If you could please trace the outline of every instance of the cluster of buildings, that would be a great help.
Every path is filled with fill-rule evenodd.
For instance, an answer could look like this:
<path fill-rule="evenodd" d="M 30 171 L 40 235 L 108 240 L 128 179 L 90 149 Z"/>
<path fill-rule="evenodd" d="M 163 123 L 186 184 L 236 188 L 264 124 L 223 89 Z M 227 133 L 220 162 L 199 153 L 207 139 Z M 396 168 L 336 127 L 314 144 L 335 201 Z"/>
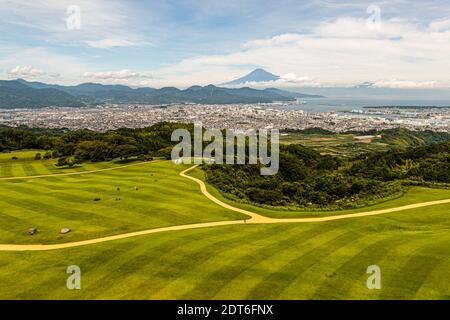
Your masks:
<path fill-rule="evenodd" d="M 365 131 L 369 129 L 383 129 L 399 127 L 416 130 L 450 131 L 450 108 L 418 108 L 414 109 L 394 108 L 386 108 L 360 109 L 343 112 L 334 111 L 309 113 L 302 110 L 286 110 L 274 104 L 263 104 L 191 105 L 171 105 L 157 106 L 135 105 L 118 105 L 113 104 L 82 108 L 74 108 L 54 107 L 38 109 L 0 109 L 0 124 L 15 127 L 22 125 L 32 127 L 82 129 L 101 131 L 126 127 L 132 128 L 145 127 L 164 121 L 188 123 L 200 122 L 207 128 L 251 129 L 272 128 L 285 129 L 302 129 L 316 127 L 338 132 L 353 130 L 360 131 Z"/>

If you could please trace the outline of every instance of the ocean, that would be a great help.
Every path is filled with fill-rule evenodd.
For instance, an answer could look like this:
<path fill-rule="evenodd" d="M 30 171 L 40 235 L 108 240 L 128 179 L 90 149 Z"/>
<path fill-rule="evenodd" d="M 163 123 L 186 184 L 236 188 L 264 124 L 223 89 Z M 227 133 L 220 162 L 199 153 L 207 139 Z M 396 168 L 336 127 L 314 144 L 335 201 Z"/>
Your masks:
<path fill-rule="evenodd" d="M 316 94 L 326 96 L 323 98 L 304 98 L 300 99 L 301 103 L 294 103 L 282 107 L 283 109 L 292 110 L 303 110 L 309 112 L 348 111 L 365 107 L 380 106 L 415 106 L 419 107 L 424 106 L 446 106 L 450 107 L 450 90 L 446 89 L 423 89 L 419 90 L 403 89 L 364 88 L 363 88 L 300 88 L 296 89 L 286 89 L 286 90 L 310 94 Z"/>

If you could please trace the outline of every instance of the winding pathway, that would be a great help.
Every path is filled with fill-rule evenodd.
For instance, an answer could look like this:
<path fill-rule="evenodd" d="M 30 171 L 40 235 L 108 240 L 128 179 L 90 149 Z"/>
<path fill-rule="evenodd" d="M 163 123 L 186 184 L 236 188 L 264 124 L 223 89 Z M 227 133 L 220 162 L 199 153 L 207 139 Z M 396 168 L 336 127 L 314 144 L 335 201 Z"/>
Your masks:
<path fill-rule="evenodd" d="M 321 217 L 301 218 L 285 218 L 281 219 L 266 217 L 250 211 L 234 207 L 218 199 L 208 192 L 206 185 L 202 180 L 185 174 L 198 166 L 195 165 L 179 173 L 181 176 L 196 182 L 200 187 L 202 194 L 215 203 L 224 208 L 247 215 L 251 218 L 244 220 L 221 221 L 164 227 L 145 230 L 110 236 L 87 240 L 66 243 L 54 244 L 0 244 L 0 251 L 43 251 L 70 248 L 100 243 L 156 233 L 181 230 L 241 224 L 261 224 L 284 223 L 300 223 L 321 222 L 361 217 L 378 215 L 388 213 L 423 207 L 450 203 L 450 199 L 439 200 L 408 205 L 392 208 L 364 212 Z M 54 174 L 57 175 L 68 175 L 98 172 L 132 166 L 136 164 L 126 166 L 82 172 L 62 174 Z M 44 177 L 42 176 L 31 176 L 29 177 L 17 177 L 17 179 Z M 11 180 L 13 179 L 3 178 L 1 180 Z"/>

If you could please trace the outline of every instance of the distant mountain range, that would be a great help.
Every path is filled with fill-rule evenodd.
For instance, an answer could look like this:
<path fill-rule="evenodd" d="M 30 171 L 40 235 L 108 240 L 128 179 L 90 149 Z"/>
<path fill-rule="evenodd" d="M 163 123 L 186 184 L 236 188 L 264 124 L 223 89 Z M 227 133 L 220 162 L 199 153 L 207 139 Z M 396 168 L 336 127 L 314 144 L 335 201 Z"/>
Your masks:
<path fill-rule="evenodd" d="M 372 82 L 367 81 L 365 82 L 364 82 L 354 86 L 354 88 L 372 88 L 374 87 L 374 83 Z"/>
<path fill-rule="evenodd" d="M 39 88 L 35 88 L 27 85 L 20 81 L 12 80 L 14 81 L 8 81 L 0 80 L 0 108 L 26 108 L 24 107 L 38 108 L 50 106 L 80 107 L 85 105 L 76 97 L 62 90 L 56 89 L 51 86 Z"/>
<path fill-rule="evenodd" d="M 74 86 L 66 86 L 27 81 L 22 79 L 16 80 L 0 80 L 0 108 L 39 108 L 51 106 L 78 107 L 89 105 L 106 103 L 129 104 L 160 104 L 183 103 L 216 104 L 243 103 L 268 103 L 276 101 L 291 101 L 297 98 L 310 97 L 320 97 L 271 88 L 260 90 L 246 87 L 240 88 L 225 88 L 212 85 L 204 86 L 195 86 L 182 90 L 172 87 L 157 89 L 147 87 L 134 89 L 123 85 L 106 85 L 94 83 L 85 83 Z"/>
<path fill-rule="evenodd" d="M 320 95 L 312 94 L 308 94 L 295 92 L 283 90 L 275 88 L 266 88 L 268 89 L 264 89 L 264 91 L 275 93 L 285 97 L 298 99 L 305 98 L 325 98 L 324 96 Z"/>

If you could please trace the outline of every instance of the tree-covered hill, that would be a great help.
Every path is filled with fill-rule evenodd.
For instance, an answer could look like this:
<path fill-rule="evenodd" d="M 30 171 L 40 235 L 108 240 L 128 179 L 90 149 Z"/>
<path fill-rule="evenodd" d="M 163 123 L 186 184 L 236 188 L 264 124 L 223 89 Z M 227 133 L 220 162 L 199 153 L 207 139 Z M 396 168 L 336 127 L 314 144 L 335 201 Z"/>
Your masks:
<path fill-rule="evenodd" d="M 85 83 L 73 86 L 66 86 L 27 81 L 20 79 L 10 81 L 0 80 L 0 108 L 38 108 L 51 106 L 70 107 L 78 107 L 91 104 L 113 103 L 122 104 L 147 104 L 151 105 L 160 104 L 183 103 L 216 104 L 243 103 L 267 103 L 275 101 L 287 101 L 294 100 L 293 96 L 287 95 L 285 91 L 263 90 L 248 88 L 228 88 L 211 85 L 205 86 L 195 86 L 182 90 L 171 87 L 158 89 L 150 88 L 132 88 L 122 85 L 107 85 L 92 83 Z"/>
<path fill-rule="evenodd" d="M 38 108 L 50 106 L 81 107 L 85 105 L 77 98 L 63 91 L 52 88 L 36 89 L 25 86 L 11 84 L 5 85 L 0 82 L 0 108 Z"/>
<path fill-rule="evenodd" d="M 395 129 L 389 129 L 376 132 L 376 134 L 381 135 L 381 141 L 390 145 L 394 147 L 400 148 L 404 148 L 427 145 L 433 143 L 437 143 L 450 140 L 450 133 L 446 132 L 437 132 L 429 130 L 421 131 L 412 131 L 402 128 L 397 128 Z"/>
<path fill-rule="evenodd" d="M 390 181 L 400 179 L 408 179 L 416 181 L 432 181 L 437 182 L 450 183 L 450 141 L 446 141 L 441 143 L 395 151 L 381 154 L 373 154 L 364 156 L 352 163 L 348 173 L 355 176 L 386 181 Z"/>
<path fill-rule="evenodd" d="M 358 159 L 341 159 L 329 156 L 323 156 L 311 149 L 298 145 L 281 146 L 280 153 L 280 165 L 278 174 L 271 176 L 261 176 L 258 165 L 217 165 L 203 166 L 208 182 L 215 186 L 227 196 L 236 200 L 263 205 L 278 206 L 290 206 L 310 208 L 350 208 L 378 201 L 401 194 L 405 189 L 405 185 L 412 184 L 419 184 L 430 185 L 437 184 L 450 186 L 450 141 L 418 147 L 410 147 L 405 150 L 375 153 L 362 156 Z"/>
<path fill-rule="evenodd" d="M 392 130 L 388 133 L 394 138 L 397 133 L 402 137 L 414 136 L 424 138 L 419 142 L 429 144 L 415 148 L 415 139 L 410 148 L 396 148 L 386 152 L 364 154 L 352 159 L 348 159 L 324 155 L 313 149 L 298 144 L 280 145 L 279 173 L 272 176 L 261 176 L 259 165 L 203 165 L 208 181 L 228 196 L 241 201 L 274 206 L 291 206 L 313 208 L 349 208 L 375 202 L 401 194 L 404 190 L 406 184 L 450 184 L 450 140 L 438 143 L 431 143 L 447 137 L 434 134 Z M 119 158 L 139 157 L 141 159 L 149 159 L 153 157 L 164 157 L 169 159 L 172 148 L 177 142 L 171 142 L 171 134 L 175 129 L 184 128 L 193 133 L 193 124 L 160 123 L 147 128 L 111 130 L 103 133 L 84 130 L 77 131 L 0 127 L 0 151 L 27 149 L 49 150 L 45 157 L 60 158 L 59 165 L 71 165 L 86 161 L 106 161 Z"/>

